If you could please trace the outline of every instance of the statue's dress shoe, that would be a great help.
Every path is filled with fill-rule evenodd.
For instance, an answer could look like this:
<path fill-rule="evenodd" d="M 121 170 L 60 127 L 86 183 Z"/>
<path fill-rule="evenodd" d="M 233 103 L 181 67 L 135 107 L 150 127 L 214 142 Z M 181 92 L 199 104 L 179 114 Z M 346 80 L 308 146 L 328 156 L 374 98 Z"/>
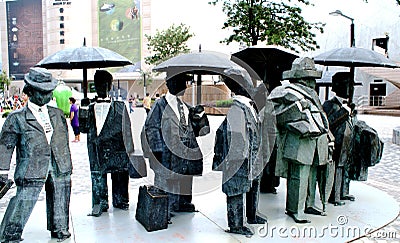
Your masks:
<path fill-rule="evenodd" d="M 341 196 L 341 200 L 344 200 L 355 201 L 355 197 L 352 195 L 347 195 L 342 197 Z"/>
<path fill-rule="evenodd" d="M 341 201 L 329 201 L 329 203 L 333 204 L 335 206 L 340 206 L 345 205 L 345 202 Z"/>
<path fill-rule="evenodd" d="M 307 207 L 304 212 L 304 213 L 309 214 L 316 215 L 325 216 L 323 212 L 322 211 L 317 209 L 313 207 Z"/>
<path fill-rule="evenodd" d="M 90 216 L 99 217 L 102 213 L 107 211 L 108 208 L 103 206 L 100 205 L 102 204 L 97 204 L 93 206 L 92 211 L 88 216 Z"/>
<path fill-rule="evenodd" d="M 240 226 L 242 227 L 230 227 L 230 229 L 228 230 L 226 230 L 226 232 L 245 235 L 247 236 L 250 236 L 254 235 L 254 232 L 249 228 L 245 226 Z"/>
<path fill-rule="evenodd" d="M 71 236 L 70 232 L 67 231 L 69 230 L 62 230 L 55 232 L 51 232 L 51 237 L 53 238 L 57 238 L 57 239 L 62 241 L 63 240 L 70 238 Z"/>
<path fill-rule="evenodd" d="M 267 223 L 267 219 L 258 215 L 257 214 L 255 219 L 251 219 L 247 218 L 247 222 L 250 224 L 262 224 Z"/>
<path fill-rule="evenodd" d="M 304 219 L 299 217 L 297 213 L 287 212 L 285 213 L 292 218 L 296 223 L 304 224 L 305 223 L 310 223 L 312 222 L 308 219 L 304 218 Z"/>
<path fill-rule="evenodd" d="M 181 203 L 183 204 L 179 204 L 179 207 L 174 211 L 179 212 L 196 212 L 195 207 L 195 205 L 191 203 Z"/>
<path fill-rule="evenodd" d="M 114 208 L 117 208 L 125 211 L 129 210 L 129 203 L 121 203 L 113 205 Z"/>

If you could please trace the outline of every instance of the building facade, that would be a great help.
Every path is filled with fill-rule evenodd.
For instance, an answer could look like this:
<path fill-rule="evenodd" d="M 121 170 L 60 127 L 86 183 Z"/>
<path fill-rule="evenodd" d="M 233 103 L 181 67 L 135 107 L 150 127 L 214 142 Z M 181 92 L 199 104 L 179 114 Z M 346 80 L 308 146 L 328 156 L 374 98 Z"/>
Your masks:
<path fill-rule="evenodd" d="M 114 51 L 126 57 L 134 63 L 140 63 L 147 52 L 145 34 L 150 34 L 151 28 L 151 0 L 120 0 L 113 5 L 104 0 L 91 0 L 87 1 L 71 0 L 20 0 L 8 1 L 0 1 L 0 25 L 2 60 L 3 69 L 16 81 L 23 80 L 23 75 L 33 66 L 45 57 L 63 49 L 82 46 L 85 38 L 87 46 L 100 46 Z M 61 80 L 79 85 L 82 78 L 82 70 L 53 70 L 53 76 Z M 88 79 L 92 80 L 95 70 L 88 70 Z M 129 82 L 121 80 L 121 85 L 129 90 Z"/>

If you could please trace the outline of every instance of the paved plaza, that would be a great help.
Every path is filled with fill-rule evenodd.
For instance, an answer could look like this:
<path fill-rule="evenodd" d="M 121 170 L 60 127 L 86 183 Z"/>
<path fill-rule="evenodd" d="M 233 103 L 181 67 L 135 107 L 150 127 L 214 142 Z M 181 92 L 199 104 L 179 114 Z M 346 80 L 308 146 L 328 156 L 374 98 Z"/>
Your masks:
<path fill-rule="evenodd" d="M 360 235 L 337 237 L 327 236 L 310 238 L 271 236 L 271 226 L 278 226 L 293 229 L 297 226 L 284 214 L 285 188 L 286 181 L 282 179 L 277 195 L 263 193 L 260 197 L 260 211 L 269 217 L 269 228 L 261 225 L 253 228 L 259 233 L 251 238 L 230 234 L 224 232 L 227 226 L 226 219 L 225 196 L 220 190 L 221 175 L 211 171 L 213 136 L 218 125 L 223 120 L 222 116 L 209 117 L 213 133 L 199 140 L 205 159 L 203 178 L 196 178 L 194 182 L 194 202 L 200 212 L 194 213 L 179 213 L 172 220 L 172 224 L 165 230 L 148 233 L 135 219 L 138 186 L 152 183 L 153 172 L 149 169 L 147 178 L 130 180 L 130 208 L 128 212 L 111 208 L 99 218 L 85 216 L 91 211 L 91 185 L 89 165 L 86 146 L 86 135 L 81 135 L 81 143 L 70 143 L 73 163 L 71 206 L 71 229 L 72 237 L 64 242 L 147 242 L 155 240 L 162 242 L 259 242 L 267 240 L 289 242 L 343 242 L 356 238 Z M 356 197 L 356 201 L 347 203 L 344 207 L 328 206 L 328 217 L 311 217 L 313 225 L 322 226 L 337 223 L 343 227 L 339 219 L 345 220 L 345 226 L 356 226 L 360 228 L 368 226 L 375 229 L 385 226 L 369 236 L 360 238 L 355 242 L 391 242 L 400 241 L 400 220 L 396 219 L 399 211 L 400 191 L 400 146 L 391 143 L 393 127 L 400 126 L 400 117 L 364 115 L 359 115 L 359 119 L 365 121 L 377 130 L 385 144 L 382 161 L 370 169 L 368 182 L 352 182 L 350 190 Z M 46 228 L 45 205 L 45 194 L 44 189 L 25 229 L 23 237 L 26 242 L 57 242 L 51 238 Z M 135 112 L 131 114 L 136 149 L 140 149 L 139 135 L 145 119 L 145 113 L 143 108 L 136 108 Z M 15 194 L 15 186 L 0 202 L 0 219 L 2 218 L 9 200 Z M 70 140 L 74 140 L 71 127 L 70 130 Z M 0 126 L 5 121 L 1 118 Z M 15 165 L 15 157 L 11 163 Z"/>

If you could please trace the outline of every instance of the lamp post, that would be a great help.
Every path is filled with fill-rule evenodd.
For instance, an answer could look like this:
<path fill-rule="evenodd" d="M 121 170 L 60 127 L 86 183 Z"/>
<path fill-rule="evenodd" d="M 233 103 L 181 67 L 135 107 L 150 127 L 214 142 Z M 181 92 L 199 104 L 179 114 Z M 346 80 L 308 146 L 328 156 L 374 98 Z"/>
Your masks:
<path fill-rule="evenodd" d="M 144 96 L 142 97 L 146 97 L 147 90 L 146 89 L 146 74 L 147 73 L 143 72 L 143 78 L 144 92 Z"/>
<path fill-rule="evenodd" d="M 335 16 L 341 16 L 351 21 L 350 30 L 350 47 L 355 47 L 355 43 L 354 24 L 354 19 L 344 14 L 339 10 L 337 10 L 328 14 Z M 353 96 L 354 90 L 354 82 L 353 80 L 353 84 L 349 86 L 350 92 L 349 103 L 352 103 Z M 355 71 L 355 69 L 353 65 L 351 68 L 350 66 L 350 76 L 353 77 L 354 77 Z"/>
<path fill-rule="evenodd" d="M 354 19 L 348 16 L 343 14 L 340 10 L 336 10 L 336 11 L 329 13 L 330 15 L 337 16 L 341 16 L 345 18 L 350 20 L 351 21 L 350 30 L 350 47 L 355 47 L 355 43 L 354 28 Z"/>
<path fill-rule="evenodd" d="M 135 71 L 141 74 L 142 76 L 143 74 L 143 89 L 144 93 L 143 98 L 146 97 L 146 91 L 147 93 L 146 86 L 146 74 L 143 70 L 139 68 L 140 69 L 136 69 Z"/>

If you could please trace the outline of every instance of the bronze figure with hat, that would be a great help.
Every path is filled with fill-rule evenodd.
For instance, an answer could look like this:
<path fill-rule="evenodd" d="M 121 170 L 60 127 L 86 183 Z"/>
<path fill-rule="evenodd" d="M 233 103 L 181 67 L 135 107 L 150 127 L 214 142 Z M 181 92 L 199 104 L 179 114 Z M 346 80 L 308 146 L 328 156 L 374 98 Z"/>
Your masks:
<path fill-rule="evenodd" d="M 272 91 L 268 98 L 274 105 L 274 113 L 276 116 L 278 135 L 277 136 L 277 156 L 276 175 L 287 178 L 286 214 L 293 218 L 296 223 L 308 223 L 311 221 L 305 217 L 305 213 L 310 214 L 323 215 L 326 213 L 315 207 L 315 194 L 317 178 L 317 169 L 326 171 L 329 164 L 329 143 L 332 138 L 329 133 L 329 125 L 318 96 L 315 90 L 316 78 L 320 78 L 323 73 L 315 68 L 314 61 L 310 58 L 305 57 L 295 59 L 290 70 L 283 72 L 283 79 L 288 79 L 290 83 L 279 86 Z M 330 191 L 329 181 L 327 183 L 326 190 Z"/>
<path fill-rule="evenodd" d="M 57 87 L 57 82 L 45 68 L 30 68 L 29 73 L 25 75 L 25 84 L 24 91 L 29 97 L 29 101 L 26 106 L 9 114 L 5 121 L 0 134 L 0 169 L 3 180 L 7 179 L 12 155 L 15 147 L 16 151 L 16 169 L 13 177 L 17 188 L 16 195 L 11 198 L 0 227 L 0 242 L 18 242 L 22 240 L 21 235 L 35 204 L 44 185 L 46 189 L 47 221 L 47 228 L 51 233 L 51 237 L 64 240 L 70 237 L 69 226 L 69 207 L 70 201 L 72 164 L 70 150 L 68 144 L 68 127 L 62 110 L 47 105 L 52 97 L 52 91 Z"/>

